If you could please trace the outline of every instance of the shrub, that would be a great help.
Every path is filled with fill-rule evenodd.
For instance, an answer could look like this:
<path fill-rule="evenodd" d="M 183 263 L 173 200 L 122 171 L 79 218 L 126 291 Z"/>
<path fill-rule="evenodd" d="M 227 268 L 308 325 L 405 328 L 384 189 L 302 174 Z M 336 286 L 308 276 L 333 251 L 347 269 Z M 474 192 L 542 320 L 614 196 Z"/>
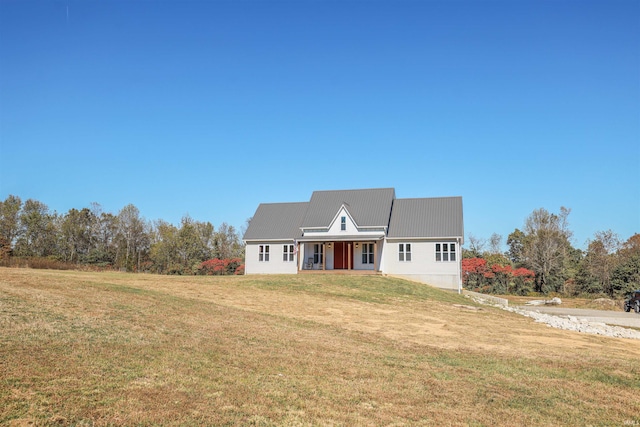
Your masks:
<path fill-rule="evenodd" d="M 244 274 L 244 265 L 241 258 L 222 259 L 214 258 L 201 263 L 199 268 L 198 273 L 202 275 L 223 275 Z"/>

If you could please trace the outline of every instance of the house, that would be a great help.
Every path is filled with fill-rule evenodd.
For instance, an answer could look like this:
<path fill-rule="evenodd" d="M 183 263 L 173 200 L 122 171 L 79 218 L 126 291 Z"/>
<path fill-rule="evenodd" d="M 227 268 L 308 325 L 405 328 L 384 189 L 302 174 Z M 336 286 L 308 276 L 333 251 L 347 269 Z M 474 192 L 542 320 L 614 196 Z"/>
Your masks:
<path fill-rule="evenodd" d="M 464 243 L 462 197 L 396 199 L 394 188 L 327 191 L 314 191 L 309 202 L 287 203 L 264 203 L 259 205 L 245 233 L 245 274 L 297 274 L 312 271 L 334 272 L 347 271 L 368 274 L 383 274 L 401 277 L 456 291 L 461 291 L 461 247 Z"/>

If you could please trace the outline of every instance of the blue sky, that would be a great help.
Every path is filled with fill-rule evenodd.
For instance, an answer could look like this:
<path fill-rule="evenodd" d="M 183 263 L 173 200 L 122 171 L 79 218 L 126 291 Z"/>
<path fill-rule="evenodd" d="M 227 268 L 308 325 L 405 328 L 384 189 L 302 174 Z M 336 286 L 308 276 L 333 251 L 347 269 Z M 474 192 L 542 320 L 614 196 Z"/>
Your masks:
<path fill-rule="evenodd" d="M 264 1 L 0 1 L 0 199 L 12 194 L 39 200 L 60 213 L 97 202 L 113 214 L 132 202 L 148 220 L 163 219 L 178 225 L 183 214 L 218 225 L 223 221 L 240 228 L 261 202 L 307 201 L 314 190 L 395 187 L 397 197 L 463 196 L 466 233 L 485 239 L 495 232 L 506 238 L 537 207 L 558 213 L 561 205 L 573 209 L 568 219 L 578 248 L 597 231 L 611 229 L 625 239 L 640 231 L 640 3 L 636 1 Z"/>

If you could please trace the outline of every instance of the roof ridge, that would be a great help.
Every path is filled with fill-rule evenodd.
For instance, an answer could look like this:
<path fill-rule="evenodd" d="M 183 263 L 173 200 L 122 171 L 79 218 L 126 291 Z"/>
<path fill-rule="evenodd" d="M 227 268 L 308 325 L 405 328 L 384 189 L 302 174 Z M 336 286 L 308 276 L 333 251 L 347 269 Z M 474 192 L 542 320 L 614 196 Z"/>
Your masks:
<path fill-rule="evenodd" d="M 375 187 L 373 188 L 360 188 L 344 189 L 322 190 L 314 190 L 313 193 L 322 192 L 338 192 L 357 191 L 361 191 L 382 190 L 394 190 L 395 193 L 395 188 L 393 187 Z"/>

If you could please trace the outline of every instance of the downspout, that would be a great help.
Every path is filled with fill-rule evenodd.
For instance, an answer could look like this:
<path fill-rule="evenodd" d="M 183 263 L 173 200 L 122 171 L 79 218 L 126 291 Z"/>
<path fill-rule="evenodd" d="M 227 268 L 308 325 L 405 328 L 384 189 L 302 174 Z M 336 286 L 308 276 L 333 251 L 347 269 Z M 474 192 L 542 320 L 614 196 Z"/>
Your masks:
<path fill-rule="evenodd" d="M 458 270 L 458 274 L 459 278 L 458 283 L 458 294 L 462 294 L 462 251 L 461 238 L 458 237 L 456 240 L 457 240 L 458 246 L 458 254 L 459 252 L 458 261 L 459 266 Z"/>

